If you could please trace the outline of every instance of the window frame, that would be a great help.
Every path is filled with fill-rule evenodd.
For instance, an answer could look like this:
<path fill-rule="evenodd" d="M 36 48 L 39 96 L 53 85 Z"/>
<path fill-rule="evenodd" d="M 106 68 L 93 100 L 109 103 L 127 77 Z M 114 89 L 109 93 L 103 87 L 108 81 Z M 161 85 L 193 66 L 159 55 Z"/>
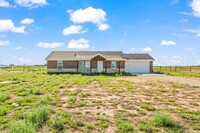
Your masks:
<path fill-rule="evenodd" d="M 90 61 L 84 61 L 84 67 L 86 68 L 90 68 Z M 87 64 L 87 65 L 86 66 L 86 64 Z"/>
<path fill-rule="evenodd" d="M 117 69 L 117 62 L 115 61 L 111 61 L 111 69 Z M 113 67 L 113 63 L 115 63 L 115 66 L 114 64 L 115 67 Z"/>

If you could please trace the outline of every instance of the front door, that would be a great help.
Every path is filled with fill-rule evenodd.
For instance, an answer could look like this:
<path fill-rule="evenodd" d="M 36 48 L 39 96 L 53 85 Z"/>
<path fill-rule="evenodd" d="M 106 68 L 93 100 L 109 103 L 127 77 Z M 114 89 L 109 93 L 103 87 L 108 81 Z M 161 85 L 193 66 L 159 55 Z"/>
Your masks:
<path fill-rule="evenodd" d="M 103 72 L 103 61 L 98 61 L 97 64 L 97 71 L 99 72 Z"/>

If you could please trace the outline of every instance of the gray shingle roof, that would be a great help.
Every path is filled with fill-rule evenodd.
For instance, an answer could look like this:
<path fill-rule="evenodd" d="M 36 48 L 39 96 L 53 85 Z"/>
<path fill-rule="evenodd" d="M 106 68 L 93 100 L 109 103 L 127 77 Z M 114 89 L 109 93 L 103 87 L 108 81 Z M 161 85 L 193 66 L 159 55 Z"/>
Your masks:
<path fill-rule="evenodd" d="M 46 60 L 75 60 L 84 59 L 84 58 L 88 60 L 89 59 L 93 58 L 94 56 L 99 54 L 107 58 L 108 59 L 118 59 L 125 60 L 123 59 L 132 60 L 130 59 L 139 60 L 141 59 L 146 60 L 154 60 L 150 55 L 146 54 L 124 54 L 120 51 L 55 51 L 51 52 L 47 57 Z"/>

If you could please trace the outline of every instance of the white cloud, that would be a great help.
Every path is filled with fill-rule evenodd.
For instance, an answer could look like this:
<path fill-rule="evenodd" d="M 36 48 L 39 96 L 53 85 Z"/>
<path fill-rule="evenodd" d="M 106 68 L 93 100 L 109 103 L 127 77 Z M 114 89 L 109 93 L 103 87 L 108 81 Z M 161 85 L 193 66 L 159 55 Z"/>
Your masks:
<path fill-rule="evenodd" d="M 67 36 L 68 35 L 75 34 L 79 34 L 87 32 L 87 30 L 82 30 L 82 26 L 78 25 L 79 26 L 73 25 L 72 25 L 64 29 L 63 30 L 63 35 Z"/>
<path fill-rule="evenodd" d="M 9 7 L 11 5 L 5 0 L 0 0 L 0 7 Z"/>
<path fill-rule="evenodd" d="M 164 46 L 175 45 L 176 45 L 176 42 L 175 42 L 171 40 L 167 41 L 168 40 L 162 40 L 160 44 Z"/>
<path fill-rule="evenodd" d="M 179 56 L 174 56 L 168 61 L 172 62 L 170 63 L 174 65 L 179 64 L 184 62 L 184 58 Z"/>
<path fill-rule="evenodd" d="M 47 4 L 47 1 L 45 0 L 14 0 L 15 2 L 16 3 L 21 6 L 26 7 L 32 8 L 33 7 L 43 6 Z"/>
<path fill-rule="evenodd" d="M 0 39 L 0 46 L 8 46 L 9 45 L 9 41 L 5 40 L 7 41 L 1 41 Z"/>
<path fill-rule="evenodd" d="M 22 50 L 22 47 L 20 46 L 18 47 L 16 47 L 15 50 Z"/>
<path fill-rule="evenodd" d="M 21 58 L 16 58 L 16 59 L 20 64 L 31 63 L 31 59 L 20 57 Z"/>
<path fill-rule="evenodd" d="M 193 48 L 184 48 L 184 51 L 193 51 L 195 49 Z"/>
<path fill-rule="evenodd" d="M 179 22 L 184 23 L 188 22 L 188 19 L 183 19 L 185 18 L 181 19 L 180 18 Z"/>
<path fill-rule="evenodd" d="M 186 12 L 177 12 L 178 14 L 187 15 L 189 16 L 193 14 Z"/>
<path fill-rule="evenodd" d="M 16 33 L 25 33 L 25 30 L 26 26 L 22 26 L 20 27 L 13 27 L 12 31 Z"/>
<path fill-rule="evenodd" d="M 144 23 L 151 23 L 153 21 L 149 20 L 145 20 Z"/>
<path fill-rule="evenodd" d="M 183 31 L 193 33 L 197 34 L 194 36 L 199 37 L 200 37 L 200 30 L 192 29 L 187 29 Z"/>
<path fill-rule="evenodd" d="M 21 19 L 20 23 L 26 25 L 28 25 L 34 23 L 34 19 L 26 18 L 22 20 Z"/>
<path fill-rule="evenodd" d="M 25 33 L 25 28 L 27 27 L 23 26 L 19 27 L 15 27 L 15 26 L 12 20 L 8 19 L 6 20 L 0 20 L 0 32 L 8 32 L 9 31 L 19 33 Z"/>
<path fill-rule="evenodd" d="M 73 39 L 69 42 L 67 47 L 70 48 L 84 49 L 89 48 L 89 41 L 85 39 L 81 38 L 77 40 L 73 40 Z"/>
<path fill-rule="evenodd" d="M 96 9 L 92 7 L 89 7 L 85 9 L 79 9 L 74 11 L 72 10 L 67 10 L 67 11 L 70 15 L 70 19 L 72 22 L 81 24 L 82 23 L 90 22 L 97 25 L 98 26 L 100 30 L 107 30 L 110 26 L 106 24 L 105 25 L 106 19 L 106 17 L 107 15 L 105 11 L 101 9 Z"/>
<path fill-rule="evenodd" d="M 153 50 L 149 47 L 144 48 L 142 51 L 145 52 L 151 52 Z"/>
<path fill-rule="evenodd" d="M 58 42 L 49 43 L 45 42 L 40 42 L 36 45 L 39 47 L 46 48 L 55 48 L 59 47 L 64 46 L 64 43 Z"/>
<path fill-rule="evenodd" d="M 193 11 L 193 15 L 197 17 L 200 17 L 200 0 L 192 0 L 191 4 L 189 5 L 191 6 Z"/>
<path fill-rule="evenodd" d="M 98 29 L 101 31 L 104 31 L 110 28 L 111 27 L 107 24 L 103 24 L 99 25 Z"/>
<path fill-rule="evenodd" d="M 153 50 L 149 47 L 145 47 L 147 48 L 131 48 L 130 51 L 133 52 L 151 52 Z"/>

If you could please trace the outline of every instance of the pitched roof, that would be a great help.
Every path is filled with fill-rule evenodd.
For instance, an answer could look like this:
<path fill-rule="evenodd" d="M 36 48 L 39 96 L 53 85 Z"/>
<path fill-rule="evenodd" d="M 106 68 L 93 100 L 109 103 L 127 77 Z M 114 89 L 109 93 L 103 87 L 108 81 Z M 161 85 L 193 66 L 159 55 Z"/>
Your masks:
<path fill-rule="evenodd" d="M 89 60 L 93 58 L 93 57 L 97 55 L 101 55 L 105 57 L 108 60 L 126 60 L 133 59 L 140 60 L 138 59 L 150 60 L 154 60 L 150 55 L 146 54 L 124 54 L 120 51 L 52 51 L 46 58 L 46 60 Z"/>
<path fill-rule="evenodd" d="M 129 59 L 143 60 L 154 60 L 154 58 L 153 58 L 148 54 L 123 54 L 124 56 L 124 58 Z"/>

